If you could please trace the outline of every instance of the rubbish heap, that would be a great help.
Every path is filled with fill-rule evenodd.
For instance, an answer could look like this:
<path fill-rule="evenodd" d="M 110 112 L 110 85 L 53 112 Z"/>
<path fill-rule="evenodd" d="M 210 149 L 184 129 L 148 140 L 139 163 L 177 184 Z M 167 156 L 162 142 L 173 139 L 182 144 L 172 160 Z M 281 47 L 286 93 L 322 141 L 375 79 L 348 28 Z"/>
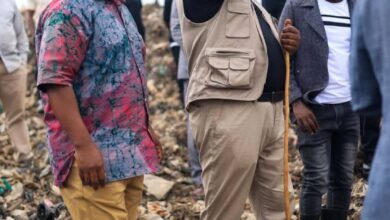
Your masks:
<path fill-rule="evenodd" d="M 150 93 L 151 123 L 160 137 L 164 152 L 164 158 L 162 162 L 162 170 L 159 174 L 145 176 L 145 194 L 139 211 L 141 220 L 158 220 L 162 219 L 177 220 L 186 220 L 199 219 L 200 212 L 204 207 L 204 201 L 192 197 L 191 192 L 196 188 L 191 184 L 190 169 L 187 162 L 186 135 L 186 116 L 181 103 L 177 86 L 175 80 L 175 65 L 169 49 L 168 32 L 162 19 L 162 9 L 156 5 L 146 5 L 143 12 L 146 29 L 148 84 Z M 51 173 L 46 145 L 46 133 L 42 119 L 42 115 L 36 111 L 36 88 L 29 91 L 26 97 L 27 111 L 26 116 L 34 151 L 34 158 L 32 168 L 24 168 L 15 163 L 12 156 L 13 150 L 5 130 L 4 121 L 4 114 L 0 114 L 0 179 L 0 219 L 9 220 L 46 219 L 55 219 L 64 220 L 71 219 L 62 202 L 58 189 L 52 186 L 53 179 Z M 291 135 L 292 139 L 290 161 L 290 166 L 295 189 L 296 189 L 293 219 L 298 219 L 299 202 L 298 198 L 303 168 L 299 155 L 293 143 L 295 137 L 292 131 Z M 355 220 L 359 219 L 363 199 L 365 194 L 366 186 L 362 179 L 356 178 L 350 212 L 350 219 Z M 250 210 L 249 201 L 245 207 L 245 212 L 242 217 L 243 220 L 255 220 L 254 216 Z"/>

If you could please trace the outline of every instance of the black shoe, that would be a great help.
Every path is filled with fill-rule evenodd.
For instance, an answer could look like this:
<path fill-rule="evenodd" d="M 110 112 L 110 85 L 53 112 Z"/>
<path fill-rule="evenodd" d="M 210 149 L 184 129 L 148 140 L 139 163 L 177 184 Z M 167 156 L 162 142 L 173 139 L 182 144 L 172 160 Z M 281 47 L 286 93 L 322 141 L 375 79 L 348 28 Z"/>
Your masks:
<path fill-rule="evenodd" d="M 323 209 L 322 211 L 321 220 L 347 220 L 348 215 L 348 211 L 344 210 L 332 209 Z"/>

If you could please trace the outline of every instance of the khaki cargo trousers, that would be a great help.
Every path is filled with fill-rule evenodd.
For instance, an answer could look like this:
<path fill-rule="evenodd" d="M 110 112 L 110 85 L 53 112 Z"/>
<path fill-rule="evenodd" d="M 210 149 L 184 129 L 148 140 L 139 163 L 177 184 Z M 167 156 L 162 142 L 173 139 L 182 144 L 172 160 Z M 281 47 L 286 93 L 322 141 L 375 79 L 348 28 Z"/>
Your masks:
<path fill-rule="evenodd" d="M 200 159 L 203 171 L 202 176 L 206 194 L 206 207 L 201 216 L 201 220 L 240 220 L 243 212 L 245 203 L 248 195 L 257 220 L 280 220 L 285 219 L 283 198 L 283 134 L 284 128 L 283 103 L 231 101 L 225 100 L 203 100 L 192 103 L 189 110 L 191 124 L 195 140 L 200 152 Z M 290 192 L 292 196 L 292 185 L 290 180 Z"/>
<path fill-rule="evenodd" d="M 26 154 L 31 152 L 31 147 L 28 129 L 27 125 L 24 118 L 25 108 L 25 98 L 27 87 L 27 69 L 23 66 L 11 73 L 7 71 L 3 62 L 0 58 L 0 99 L 3 105 L 6 118 L 7 131 L 10 137 L 12 143 L 18 151 L 18 152 Z"/>

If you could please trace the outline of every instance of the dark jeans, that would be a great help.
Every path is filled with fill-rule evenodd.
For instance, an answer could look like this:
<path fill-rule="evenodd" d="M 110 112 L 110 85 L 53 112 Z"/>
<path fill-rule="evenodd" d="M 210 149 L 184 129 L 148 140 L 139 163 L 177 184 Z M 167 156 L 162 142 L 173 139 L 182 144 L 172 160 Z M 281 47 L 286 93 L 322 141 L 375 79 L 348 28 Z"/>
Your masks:
<path fill-rule="evenodd" d="M 299 148 L 304 166 L 303 177 L 303 185 L 301 193 L 300 208 L 301 215 L 306 216 L 319 216 L 321 213 L 322 197 L 326 192 L 328 195 L 327 208 L 348 211 L 353 182 L 353 172 L 357 149 L 360 129 L 360 123 L 358 115 L 352 112 L 351 103 L 347 103 L 332 105 L 320 105 L 310 106 L 314 113 L 320 125 L 320 130 L 316 133 L 312 135 L 298 130 L 299 142 Z"/>
<path fill-rule="evenodd" d="M 380 134 L 380 129 L 381 117 L 369 117 L 361 116 L 361 149 L 363 153 L 363 159 L 364 163 L 370 166 L 371 166 L 374 156 L 378 142 Z"/>

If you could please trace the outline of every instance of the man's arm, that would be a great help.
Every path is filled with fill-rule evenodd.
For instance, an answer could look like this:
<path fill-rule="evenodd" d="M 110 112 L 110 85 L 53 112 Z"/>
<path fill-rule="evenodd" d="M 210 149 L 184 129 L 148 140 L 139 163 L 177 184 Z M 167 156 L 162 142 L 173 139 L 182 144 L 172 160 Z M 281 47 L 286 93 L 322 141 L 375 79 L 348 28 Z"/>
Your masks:
<path fill-rule="evenodd" d="M 295 78 L 296 73 L 296 69 L 292 68 L 291 74 L 290 87 L 290 102 L 293 103 L 303 97 L 303 95 L 301 91 Z M 292 5 L 290 0 L 288 0 L 282 12 L 282 14 L 280 18 L 278 27 L 279 33 L 283 33 L 282 32 L 284 28 L 284 23 L 286 19 L 291 19 L 294 25 L 294 17 L 293 12 Z M 293 60 L 292 64 L 293 62 L 294 64 L 294 56 L 292 56 Z"/>
<path fill-rule="evenodd" d="M 296 68 L 293 67 L 291 70 L 290 81 L 290 103 L 292 103 L 292 109 L 295 117 L 300 128 L 305 131 L 311 133 L 316 133 L 320 128 L 317 120 L 314 114 L 308 106 L 303 102 L 302 97 L 303 95 L 299 86 L 296 80 Z M 291 20 L 294 25 L 294 17 L 293 6 L 291 0 L 288 0 L 283 10 L 279 23 L 278 29 L 282 36 L 281 39 L 282 43 L 285 41 L 291 41 L 285 38 L 283 40 L 283 35 L 287 35 L 285 33 L 286 28 L 285 26 L 286 20 Z M 294 58 L 296 54 L 292 56 L 292 63 L 295 63 Z"/>
<path fill-rule="evenodd" d="M 80 114 L 78 106 L 72 85 L 75 78 L 78 73 L 87 52 L 88 42 L 89 38 L 84 28 L 87 25 L 76 15 L 69 11 L 55 12 L 48 15 L 44 23 L 43 32 L 40 42 L 37 42 L 40 48 L 36 49 L 39 53 L 38 60 L 38 87 L 41 91 L 46 92 L 49 98 L 49 104 L 65 132 L 75 146 L 75 157 L 83 184 L 92 186 L 96 189 L 100 185 L 104 185 L 105 179 L 104 165 L 102 155 L 99 148 L 93 142 Z"/>
<path fill-rule="evenodd" d="M 59 121 L 62 127 L 75 146 L 76 150 L 76 160 L 80 169 L 82 180 L 84 185 L 91 185 L 96 189 L 100 186 L 104 186 L 105 182 L 105 177 L 104 164 L 101 152 L 100 151 L 91 138 L 89 133 L 80 115 L 75 95 L 72 87 L 68 86 L 48 85 L 46 88 L 50 105 L 56 117 Z"/>
<path fill-rule="evenodd" d="M 372 17 L 376 18 L 378 16 L 369 16 L 371 7 L 374 7 L 365 4 L 372 4 L 365 1 L 359 1 L 356 5 L 352 24 L 351 63 L 350 73 L 352 97 L 352 102 L 354 110 L 355 110 L 368 115 L 381 115 L 381 94 L 379 90 L 379 87 L 371 61 L 371 59 L 364 35 L 364 31 L 368 31 L 363 26 L 363 22 L 370 22 L 366 19 Z M 384 33 L 388 25 L 384 25 L 381 29 L 377 29 L 378 32 Z M 375 19 L 375 24 L 382 23 L 376 19 Z M 383 42 L 376 38 L 377 42 L 371 42 L 373 43 Z M 377 36 L 381 35 L 377 33 Z"/>

